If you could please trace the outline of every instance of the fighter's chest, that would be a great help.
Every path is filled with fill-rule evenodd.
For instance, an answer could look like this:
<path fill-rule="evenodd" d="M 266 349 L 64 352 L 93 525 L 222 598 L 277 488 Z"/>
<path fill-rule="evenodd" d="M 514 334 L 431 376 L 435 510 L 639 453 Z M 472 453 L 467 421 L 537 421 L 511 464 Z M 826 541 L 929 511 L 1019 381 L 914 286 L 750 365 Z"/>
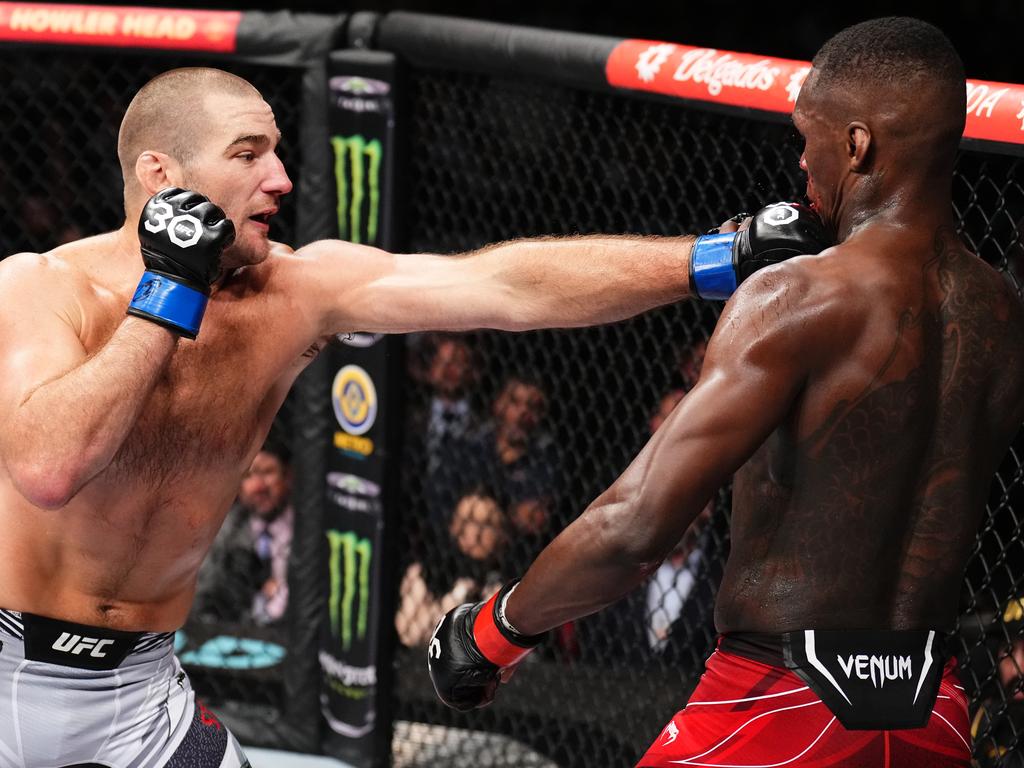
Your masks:
<path fill-rule="evenodd" d="M 160 372 L 110 470 L 138 480 L 158 482 L 178 475 L 200 473 L 239 464 L 249 453 L 273 417 L 273 395 L 275 382 L 287 362 L 281 344 L 268 343 L 249 312 L 211 302 L 196 341 L 182 339 Z"/>
<path fill-rule="evenodd" d="M 212 346 L 205 348 L 200 347 L 179 349 L 156 383 L 117 458 L 122 468 L 140 475 L 221 467 L 238 463 L 249 453 L 261 427 L 261 404 L 267 396 L 268 386 L 266 376 L 250 359 L 236 351 L 224 350 L 224 354 L 218 356 Z"/>

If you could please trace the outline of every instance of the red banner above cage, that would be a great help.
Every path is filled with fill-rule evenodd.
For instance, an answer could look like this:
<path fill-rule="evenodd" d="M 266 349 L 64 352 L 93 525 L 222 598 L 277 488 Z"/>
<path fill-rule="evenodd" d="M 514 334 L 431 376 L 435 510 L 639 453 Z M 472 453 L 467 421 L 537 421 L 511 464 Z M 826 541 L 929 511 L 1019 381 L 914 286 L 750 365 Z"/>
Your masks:
<path fill-rule="evenodd" d="M 0 41 L 32 43 L 48 43 L 145 48 L 231 53 L 236 50 L 236 33 L 243 14 L 237 11 L 203 11 L 151 8 L 0 2 Z"/>
<path fill-rule="evenodd" d="M 625 40 L 618 44 L 609 55 L 606 65 L 607 82 L 614 87 L 643 91 L 716 104 L 779 113 L 791 113 L 801 87 L 811 68 L 810 62 L 769 57 L 646 40 Z M 967 80 L 967 121 L 964 138 L 1012 144 L 1024 144 L 1024 86 L 1012 84 L 975 80 Z"/>

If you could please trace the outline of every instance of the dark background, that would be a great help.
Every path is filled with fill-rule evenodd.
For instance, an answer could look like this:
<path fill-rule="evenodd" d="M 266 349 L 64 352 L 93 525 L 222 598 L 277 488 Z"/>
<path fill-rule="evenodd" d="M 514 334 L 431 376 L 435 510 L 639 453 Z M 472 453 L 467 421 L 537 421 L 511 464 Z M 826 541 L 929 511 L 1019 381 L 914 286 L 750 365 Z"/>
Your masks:
<path fill-rule="evenodd" d="M 176 2 L 141 1 L 130 4 L 198 8 L 220 7 L 237 9 L 306 11 L 328 13 L 364 10 L 382 12 L 405 10 L 452 15 L 612 36 L 644 38 L 807 60 L 830 35 L 857 21 L 884 15 L 909 15 L 928 20 L 943 29 L 963 56 L 969 78 L 1016 82 L 1024 81 L 1024 61 L 1018 41 L 1024 36 L 1024 0 L 951 0 L 932 2 L 866 0 L 850 3 L 753 2 L 749 0 L 721 3 L 681 0 L 643 3 L 601 0 L 408 0 L 362 0 L 353 4 L 316 0 L 241 0 L 237 4 L 222 0 L 180 0 Z"/>

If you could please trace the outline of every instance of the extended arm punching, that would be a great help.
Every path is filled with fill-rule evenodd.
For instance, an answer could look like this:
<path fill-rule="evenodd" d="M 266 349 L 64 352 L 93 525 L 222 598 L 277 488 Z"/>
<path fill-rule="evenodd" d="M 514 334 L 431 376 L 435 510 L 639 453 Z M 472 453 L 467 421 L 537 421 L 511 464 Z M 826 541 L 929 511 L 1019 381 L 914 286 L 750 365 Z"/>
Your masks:
<path fill-rule="evenodd" d="M 323 308 L 320 324 L 323 335 L 352 330 L 398 332 L 421 330 L 463 330 L 484 327 L 515 331 L 546 327 L 572 327 L 617 321 L 655 307 L 688 297 L 724 299 L 756 269 L 797 255 L 817 253 L 831 243 L 816 214 L 801 206 L 782 202 L 763 209 L 754 216 L 748 230 L 702 238 L 684 237 L 592 236 L 514 240 L 458 256 L 396 255 L 336 241 L 317 242 L 297 252 L 310 264 L 305 273 L 314 306 Z"/>
<path fill-rule="evenodd" d="M 504 651 L 531 648 L 538 633 L 603 608 L 627 593 L 655 569 L 714 493 L 782 421 L 803 386 L 811 348 L 818 343 L 816 327 L 800 299 L 805 289 L 791 273 L 784 280 L 776 267 L 757 276 L 729 302 L 708 347 L 702 377 L 620 478 L 542 552 L 490 623 L 486 609 L 475 611 L 476 621 L 457 625 L 458 608 L 438 626 L 429 661 L 436 689 L 443 700 L 462 709 L 487 703 L 493 697 L 500 669 L 523 655 Z M 465 667 L 468 646 L 483 659 L 470 666 L 477 675 L 448 675 L 451 662 Z M 499 624 L 508 649 L 488 631 L 490 624 Z"/>

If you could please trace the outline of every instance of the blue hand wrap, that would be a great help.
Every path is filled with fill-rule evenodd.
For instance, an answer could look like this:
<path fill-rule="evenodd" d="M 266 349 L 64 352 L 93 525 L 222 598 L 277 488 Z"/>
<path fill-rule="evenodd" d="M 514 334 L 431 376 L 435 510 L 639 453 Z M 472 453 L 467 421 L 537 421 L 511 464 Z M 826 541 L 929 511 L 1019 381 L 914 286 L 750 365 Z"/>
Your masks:
<path fill-rule="evenodd" d="M 171 328 L 192 339 L 196 338 L 208 300 L 206 295 L 167 276 L 146 270 L 143 275 L 129 306 L 129 313 L 143 316 Z"/>
<path fill-rule="evenodd" d="M 737 287 L 736 271 L 733 262 L 733 243 L 737 233 L 721 233 L 712 235 L 699 236 L 692 247 L 690 262 L 691 287 L 698 297 L 704 299 L 721 300 L 728 299 L 735 291 Z"/>

